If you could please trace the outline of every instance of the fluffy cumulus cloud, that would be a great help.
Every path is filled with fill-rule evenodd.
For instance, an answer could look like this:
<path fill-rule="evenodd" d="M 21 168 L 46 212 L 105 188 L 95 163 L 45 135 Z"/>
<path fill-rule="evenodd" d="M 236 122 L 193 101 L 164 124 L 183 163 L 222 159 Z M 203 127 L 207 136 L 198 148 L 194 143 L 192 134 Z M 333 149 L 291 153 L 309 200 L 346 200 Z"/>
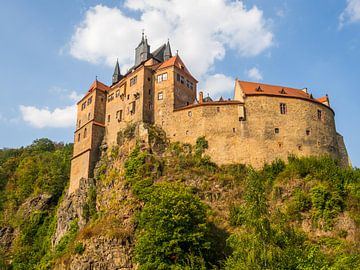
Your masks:
<path fill-rule="evenodd" d="M 259 69 L 255 67 L 252 68 L 246 71 L 246 75 L 252 80 L 260 81 L 264 78 L 263 77 Z"/>
<path fill-rule="evenodd" d="M 347 4 L 345 9 L 341 14 L 339 19 L 340 21 L 339 28 L 343 27 L 344 24 L 349 23 L 359 22 L 360 20 L 360 0 L 347 0 Z"/>
<path fill-rule="evenodd" d="M 75 124 L 76 118 L 76 106 L 74 105 L 63 108 L 57 108 L 52 111 L 47 108 L 40 109 L 36 107 L 32 106 L 25 106 L 21 105 L 20 110 L 23 120 L 32 126 L 38 128 L 43 128 L 47 127 L 58 128 L 71 127 Z"/>
<path fill-rule="evenodd" d="M 223 74 L 213 74 L 215 75 L 211 75 L 207 76 L 204 82 L 200 87 L 204 89 L 204 95 L 211 94 L 213 99 L 214 98 L 218 98 L 221 96 L 225 96 L 234 89 L 235 83 L 235 82 L 234 78 L 227 76 Z"/>
<path fill-rule="evenodd" d="M 84 20 L 78 25 L 70 42 L 70 54 L 76 58 L 94 63 L 104 63 L 113 66 L 118 56 L 122 69 L 130 67 L 133 63 L 134 47 L 139 43 L 141 30 L 144 28 L 153 50 L 170 38 L 173 51 L 177 50 L 187 65 L 191 66 L 191 70 L 198 79 L 205 78 L 215 61 L 223 59 L 228 48 L 234 50 L 241 56 L 256 56 L 271 46 L 273 42 L 273 34 L 269 28 L 268 20 L 264 18 L 263 12 L 255 6 L 247 9 L 242 1 L 215 0 L 211 1 L 205 0 L 194 1 L 190 0 L 156 0 L 152 1 L 142 0 L 127 0 L 122 7 L 110 7 L 103 5 L 98 5 L 87 10 Z M 137 18 L 127 15 L 128 11 L 138 14 Z"/>

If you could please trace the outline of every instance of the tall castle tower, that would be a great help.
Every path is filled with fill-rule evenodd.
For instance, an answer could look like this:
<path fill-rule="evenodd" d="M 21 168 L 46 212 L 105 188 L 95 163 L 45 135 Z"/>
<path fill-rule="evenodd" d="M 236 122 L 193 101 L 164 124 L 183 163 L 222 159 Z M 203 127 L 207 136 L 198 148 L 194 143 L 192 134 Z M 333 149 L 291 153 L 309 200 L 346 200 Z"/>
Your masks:
<path fill-rule="evenodd" d="M 86 94 L 77 104 L 77 120 L 74 138 L 74 142 L 73 157 L 71 163 L 71 170 L 69 192 L 73 192 L 79 187 L 80 179 L 92 177 L 95 164 L 97 162 L 99 154 L 99 148 L 105 132 L 105 122 L 106 104 L 107 92 L 111 89 L 99 81 L 95 80 Z"/>

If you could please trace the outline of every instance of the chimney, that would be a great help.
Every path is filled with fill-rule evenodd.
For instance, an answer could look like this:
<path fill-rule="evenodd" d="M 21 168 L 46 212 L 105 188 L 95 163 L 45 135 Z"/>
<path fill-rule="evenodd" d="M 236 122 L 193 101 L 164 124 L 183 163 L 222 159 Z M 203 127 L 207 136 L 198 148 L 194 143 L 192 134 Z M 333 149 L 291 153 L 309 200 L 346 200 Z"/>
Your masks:
<path fill-rule="evenodd" d="M 201 90 L 199 93 L 199 103 L 203 103 L 203 93 Z"/>

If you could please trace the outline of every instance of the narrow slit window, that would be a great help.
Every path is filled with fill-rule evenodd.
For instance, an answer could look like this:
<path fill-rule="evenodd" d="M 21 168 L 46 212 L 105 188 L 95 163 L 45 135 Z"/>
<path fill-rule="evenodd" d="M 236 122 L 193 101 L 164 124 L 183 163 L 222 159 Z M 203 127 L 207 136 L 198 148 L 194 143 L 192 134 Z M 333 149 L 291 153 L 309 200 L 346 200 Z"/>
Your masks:
<path fill-rule="evenodd" d="M 280 103 L 280 113 L 282 114 L 286 114 L 287 112 L 287 107 L 285 103 Z"/>
<path fill-rule="evenodd" d="M 322 111 L 321 110 L 317 110 L 317 116 L 318 120 L 322 120 Z"/>

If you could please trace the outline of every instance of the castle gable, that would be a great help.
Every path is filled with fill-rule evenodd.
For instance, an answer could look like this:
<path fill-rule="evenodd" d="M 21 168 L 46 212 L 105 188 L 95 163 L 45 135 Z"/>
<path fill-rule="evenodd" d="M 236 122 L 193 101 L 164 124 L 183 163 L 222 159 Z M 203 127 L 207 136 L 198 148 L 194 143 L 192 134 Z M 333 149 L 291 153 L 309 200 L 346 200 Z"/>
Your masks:
<path fill-rule="evenodd" d="M 157 67 L 157 70 L 159 70 L 174 66 L 175 67 L 176 67 L 180 70 L 181 70 L 186 74 L 188 75 L 197 82 L 198 82 L 192 75 L 186 67 L 179 55 L 176 55 L 163 62 L 162 64 Z"/>

